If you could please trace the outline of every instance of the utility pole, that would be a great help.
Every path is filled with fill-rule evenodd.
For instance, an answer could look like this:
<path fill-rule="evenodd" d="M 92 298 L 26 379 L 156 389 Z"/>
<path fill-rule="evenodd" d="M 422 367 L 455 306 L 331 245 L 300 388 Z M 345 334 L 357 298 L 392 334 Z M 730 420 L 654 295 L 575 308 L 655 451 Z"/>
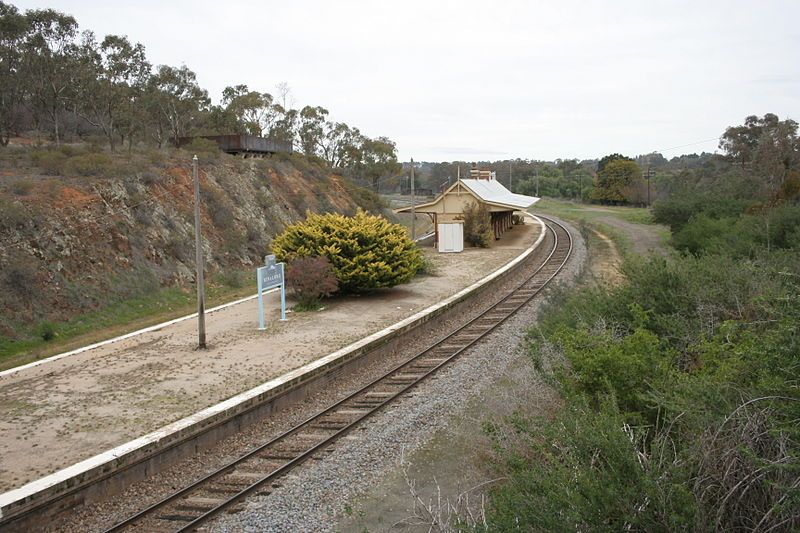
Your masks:
<path fill-rule="evenodd" d="M 651 204 L 651 179 L 654 173 L 651 169 L 650 164 L 648 158 L 647 170 L 643 172 L 643 177 L 647 182 L 647 206 L 649 207 Z"/>
<path fill-rule="evenodd" d="M 411 158 L 411 171 L 410 178 L 411 200 L 411 212 L 412 216 L 411 231 L 412 240 L 414 240 L 416 235 L 415 232 L 415 196 L 414 165 L 413 158 Z"/>
<path fill-rule="evenodd" d="M 539 180 L 538 165 L 535 169 L 536 185 L 536 197 L 539 197 Z"/>
<path fill-rule="evenodd" d="M 205 312 L 204 293 L 204 276 L 202 244 L 200 225 L 200 192 L 198 170 L 198 159 L 195 154 L 192 161 L 193 169 L 194 195 L 195 204 L 194 208 L 195 224 L 196 258 L 196 276 L 198 311 L 198 349 L 206 349 L 206 339 L 204 313 Z"/>
<path fill-rule="evenodd" d="M 509 160 L 509 190 L 512 190 L 513 186 L 512 164 Z"/>

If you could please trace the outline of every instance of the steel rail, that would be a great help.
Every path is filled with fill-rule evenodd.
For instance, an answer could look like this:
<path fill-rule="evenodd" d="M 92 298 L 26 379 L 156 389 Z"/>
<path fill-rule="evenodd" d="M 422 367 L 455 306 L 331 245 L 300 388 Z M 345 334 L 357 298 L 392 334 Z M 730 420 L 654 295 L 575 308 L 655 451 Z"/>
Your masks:
<path fill-rule="evenodd" d="M 390 393 L 382 393 L 381 400 L 368 408 L 358 407 L 365 412 L 333 429 L 333 433 L 305 449 L 240 490 L 231 490 L 232 495 L 219 501 L 198 516 L 188 519 L 183 515 L 154 519 L 187 522 L 172 531 L 179 532 L 191 531 L 270 482 L 274 481 L 309 458 L 323 450 L 369 417 L 378 412 L 444 366 L 495 329 L 543 290 L 547 285 L 562 269 L 571 255 L 573 244 L 569 231 L 557 221 L 539 216 L 549 222 L 547 229 L 552 232 L 554 242 L 549 254 L 538 268 L 524 281 L 480 314 L 366 385 L 235 460 L 107 529 L 105 533 L 119 532 L 153 517 L 159 511 L 187 496 L 200 491 L 209 484 L 235 471 L 237 467 L 278 445 L 325 418 L 380 385 L 397 386 L 391 380 L 403 375 L 404 368 L 416 376 Z M 423 373 L 412 369 L 437 350 L 447 346 L 446 342 L 468 332 L 472 327 L 479 331 L 448 349 L 449 355 L 431 358 L 437 363 L 427 365 Z M 547 277 L 532 288 L 525 289 L 541 272 Z M 563 241 L 559 239 L 559 231 L 566 237 Z M 523 290 L 530 291 L 520 297 L 518 293 Z M 491 320 L 491 324 L 479 324 L 487 320 Z M 554 266 L 551 262 L 554 258 L 558 264 Z M 495 316 L 487 319 L 494 310 Z"/>

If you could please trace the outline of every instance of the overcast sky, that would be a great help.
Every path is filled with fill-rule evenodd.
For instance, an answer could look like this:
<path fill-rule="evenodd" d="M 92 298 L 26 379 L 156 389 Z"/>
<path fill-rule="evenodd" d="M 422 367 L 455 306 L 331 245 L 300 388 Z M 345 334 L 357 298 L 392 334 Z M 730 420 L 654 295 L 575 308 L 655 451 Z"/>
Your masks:
<path fill-rule="evenodd" d="M 397 143 L 400 159 L 433 160 L 594 158 L 613 152 L 635 155 L 714 138 L 749 114 L 773 113 L 800 121 L 800 1 L 501 1 L 293 1 L 175 1 L 7 0 L 21 8 L 51 7 L 74 15 L 82 27 L 98 34 L 123 34 L 144 44 L 152 64 L 188 65 L 216 102 L 225 86 L 239 84 L 275 94 L 275 85 L 285 80 L 292 88 L 296 105 L 321 105 L 329 110 L 333 119 L 357 127 L 368 136 L 386 135 Z M 712 140 L 663 153 L 667 156 L 716 149 L 717 142 Z"/>

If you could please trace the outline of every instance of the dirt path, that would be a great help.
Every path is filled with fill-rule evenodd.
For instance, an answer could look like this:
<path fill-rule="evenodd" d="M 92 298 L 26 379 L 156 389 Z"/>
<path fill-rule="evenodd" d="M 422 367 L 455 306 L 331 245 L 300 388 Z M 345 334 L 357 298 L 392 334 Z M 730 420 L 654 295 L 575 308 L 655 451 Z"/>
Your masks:
<path fill-rule="evenodd" d="M 427 249 L 426 254 L 437 270 L 437 275 L 418 278 L 406 285 L 371 295 L 332 300 L 323 312 L 289 314 L 289 322 L 278 322 L 278 294 L 267 295 L 269 314 L 267 331 L 257 331 L 257 305 L 255 300 L 221 310 L 207 317 L 208 351 L 196 351 L 196 322 L 189 320 L 132 338 L 35 367 L 0 378 L 0 492 L 9 490 L 130 440 L 214 404 L 350 344 L 455 293 L 512 260 L 538 238 L 539 226 L 529 225 L 514 228 L 489 250 L 469 249 L 459 254 L 439 254 Z"/>
<path fill-rule="evenodd" d="M 665 240 L 669 230 L 664 226 L 655 224 L 643 224 L 631 222 L 619 217 L 611 210 L 600 207 L 588 207 L 585 211 L 600 213 L 608 213 L 608 216 L 598 216 L 592 220 L 610 227 L 619 232 L 631 245 L 632 251 L 638 255 L 644 256 L 654 253 L 667 256 L 668 250 Z"/>
<path fill-rule="evenodd" d="M 624 279 L 621 269 L 623 260 L 619 251 L 611 238 L 597 230 L 593 230 L 593 236 L 590 240 L 590 253 L 591 259 L 587 267 L 590 279 L 596 283 L 608 285 L 619 285 Z"/>

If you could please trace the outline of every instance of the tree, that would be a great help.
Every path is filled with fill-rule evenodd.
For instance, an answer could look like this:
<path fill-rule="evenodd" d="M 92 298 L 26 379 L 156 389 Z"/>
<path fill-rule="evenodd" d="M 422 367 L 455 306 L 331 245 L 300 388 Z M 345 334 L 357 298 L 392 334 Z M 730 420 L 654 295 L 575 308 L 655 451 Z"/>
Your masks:
<path fill-rule="evenodd" d="M 328 163 L 331 168 L 346 168 L 353 169 L 361 160 L 361 153 L 360 149 L 364 138 L 357 128 L 350 128 L 347 124 L 343 123 L 325 122 L 323 129 L 324 134 L 321 140 L 321 157 Z"/>
<path fill-rule="evenodd" d="M 147 62 L 144 47 L 140 43 L 132 44 L 125 36 L 107 35 L 98 47 L 95 43 L 92 35 L 88 33 L 81 47 L 80 57 L 82 66 L 83 90 L 78 93 L 81 104 L 75 103 L 77 109 L 83 109 L 82 116 L 91 124 L 100 128 L 108 139 L 111 150 L 115 149 L 117 141 L 124 142 L 127 137 L 131 146 L 135 131 L 140 128 L 143 119 L 140 112 L 142 99 L 151 71 L 151 65 Z"/>
<path fill-rule="evenodd" d="M 592 193 L 592 198 L 603 202 L 618 203 L 623 203 L 631 200 L 630 194 L 632 189 L 641 178 L 641 170 L 635 162 L 628 158 L 617 158 L 603 162 L 603 167 L 602 171 L 598 172 L 595 188 Z"/>
<path fill-rule="evenodd" d="M 379 137 L 375 139 L 365 139 L 362 145 L 361 150 L 364 176 L 371 182 L 375 191 L 378 192 L 378 185 L 381 179 L 396 174 L 401 171 L 402 165 L 397 161 L 396 144 L 386 137 Z"/>
<path fill-rule="evenodd" d="M 328 111 L 321 107 L 304 106 L 301 110 L 299 116 L 299 122 L 298 135 L 300 148 L 305 155 L 317 155 L 322 146 L 325 133 L 324 128 Z"/>
<path fill-rule="evenodd" d="M 284 110 L 289 110 L 294 104 L 294 99 L 291 94 L 291 88 L 288 83 L 284 81 L 279 83 L 276 85 L 277 95 L 277 99 Z"/>
<path fill-rule="evenodd" d="M 23 46 L 23 65 L 32 101 L 33 111 L 40 125 L 42 116 L 48 118 L 52 124 L 55 143 L 60 144 L 61 137 L 60 120 L 73 79 L 74 53 L 73 43 L 78 31 L 78 25 L 73 17 L 50 9 L 26 11 L 26 16 L 29 26 L 29 31 Z"/>
<path fill-rule="evenodd" d="M 614 153 L 604 157 L 598 162 L 598 166 L 597 170 L 598 174 L 602 172 L 607 164 L 613 161 L 618 160 L 627 160 L 631 161 L 631 159 L 618 153 Z"/>
<path fill-rule="evenodd" d="M 294 109 L 284 109 L 281 105 L 277 105 L 276 110 L 278 117 L 269 133 L 269 137 L 279 141 L 288 142 L 294 144 L 298 128 L 299 112 Z"/>
<path fill-rule="evenodd" d="M 797 133 L 799 125 L 794 120 L 788 119 L 781 121 L 777 115 L 768 112 L 761 118 L 754 115 L 746 117 L 744 125 L 727 128 L 720 140 L 720 146 L 726 153 L 727 157 L 745 167 L 750 167 L 754 175 L 762 179 L 772 194 L 800 164 L 800 140 Z"/>
<path fill-rule="evenodd" d="M 29 30 L 29 24 L 26 16 L 22 15 L 15 6 L 0 2 L 0 146 L 8 146 L 11 134 L 16 132 L 20 121 L 22 108 L 24 101 L 26 84 L 24 79 L 22 47 Z"/>
<path fill-rule="evenodd" d="M 270 132 L 277 118 L 278 114 L 273 103 L 273 97 L 268 93 L 260 93 L 256 91 L 250 91 L 246 85 L 238 85 L 234 87 L 226 87 L 223 93 L 222 105 L 236 117 L 244 131 L 252 135 L 263 137 L 265 132 Z"/>
<path fill-rule="evenodd" d="M 168 131 L 173 140 L 177 144 L 179 138 L 185 135 L 190 126 L 197 122 L 202 112 L 206 110 L 210 104 L 207 92 L 197 84 L 195 73 L 185 66 L 175 68 L 165 65 L 160 65 L 155 75 L 151 77 L 148 85 L 147 102 L 153 116 L 152 117 L 158 124 L 156 128 L 159 147 L 163 141 L 163 132 Z"/>

